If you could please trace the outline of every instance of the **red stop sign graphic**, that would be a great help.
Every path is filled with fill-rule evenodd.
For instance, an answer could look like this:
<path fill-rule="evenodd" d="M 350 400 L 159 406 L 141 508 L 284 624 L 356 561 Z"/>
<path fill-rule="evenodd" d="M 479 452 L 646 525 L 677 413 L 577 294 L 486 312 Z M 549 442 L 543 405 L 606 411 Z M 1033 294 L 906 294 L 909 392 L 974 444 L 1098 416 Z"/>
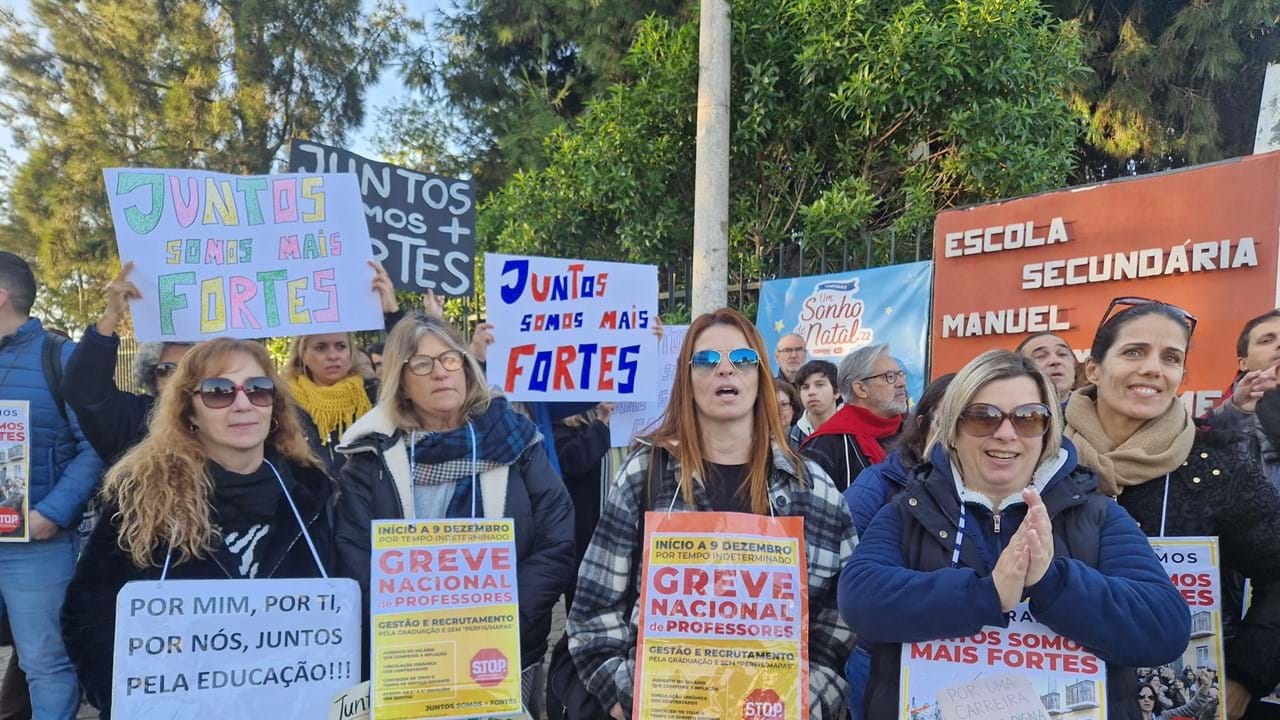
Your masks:
<path fill-rule="evenodd" d="M 742 717 L 746 720 L 782 720 L 785 715 L 785 706 L 777 692 L 770 689 L 759 689 L 750 693 L 744 701 Z"/>
<path fill-rule="evenodd" d="M 508 673 L 508 660 L 505 655 L 495 648 L 487 648 L 477 652 L 470 661 L 470 673 L 472 680 L 482 687 L 494 687 L 500 684 L 506 677 Z"/>
<path fill-rule="evenodd" d="M 12 508 L 0 508 L 0 532 L 7 533 L 11 533 L 19 528 L 21 521 L 21 514 Z"/>

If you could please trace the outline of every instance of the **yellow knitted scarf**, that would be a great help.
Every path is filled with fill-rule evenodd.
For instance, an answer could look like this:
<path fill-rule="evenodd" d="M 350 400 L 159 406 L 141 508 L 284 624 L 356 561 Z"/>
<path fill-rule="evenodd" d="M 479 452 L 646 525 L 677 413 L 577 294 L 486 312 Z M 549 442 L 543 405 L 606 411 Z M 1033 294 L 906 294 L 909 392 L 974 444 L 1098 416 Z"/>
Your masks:
<path fill-rule="evenodd" d="M 321 443 L 326 445 L 335 434 L 339 435 L 352 423 L 371 409 L 371 404 L 365 390 L 363 378 L 358 375 L 351 375 L 329 387 L 319 386 L 303 374 L 289 380 L 290 390 L 295 401 L 311 418 L 319 433 Z"/>

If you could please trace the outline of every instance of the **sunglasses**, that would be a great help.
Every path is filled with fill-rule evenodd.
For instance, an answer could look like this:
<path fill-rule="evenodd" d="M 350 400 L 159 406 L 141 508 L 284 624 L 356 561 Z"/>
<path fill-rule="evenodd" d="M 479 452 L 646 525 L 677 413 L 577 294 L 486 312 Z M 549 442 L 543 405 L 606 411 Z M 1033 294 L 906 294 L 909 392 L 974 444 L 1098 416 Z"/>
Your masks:
<path fill-rule="evenodd" d="M 1180 317 L 1182 321 L 1188 328 L 1188 334 L 1193 336 L 1197 321 L 1196 317 L 1185 310 L 1174 305 L 1153 299 L 1138 297 L 1118 297 L 1111 301 L 1099 324 L 1098 329 L 1102 328 L 1111 317 L 1131 308 L 1148 305 L 1160 305 L 1171 310 Z"/>
<path fill-rule="evenodd" d="M 436 356 L 420 355 L 413 356 L 405 363 L 412 374 L 422 376 L 430 374 L 437 362 L 446 370 L 452 372 L 460 370 L 464 363 L 464 354 L 455 350 L 449 350 Z"/>
<path fill-rule="evenodd" d="M 1041 436 L 1047 432 L 1051 414 L 1048 406 L 1041 403 L 1031 403 L 1018 406 L 1008 413 L 993 405 L 982 403 L 975 403 L 966 407 L 960 416 L 960 427 L 967 434 L 974 437 L 988 437 L 997 432 L 1007 418 L 1018 436 L 1029 438 Z"/>
<path fill-rule="evenodd" d="M 273 405 L 276 391 L 275 383 L 268 377 L 250 377 L 242 384 L 237 384 L 226 378 L 217 377 L 205 379 L 193 393 L 198 394 L 207 409 L 222 409 L 230 406 L 234 403 L 237 393 L 242 392 L 253 406 L 266 407 Z"/>
<path fill-rule="evenodd" d="M 1147 693 L 1140 693 L 1136 696 L 1141 700 L 1143 699 L 1150 700 L 1154 700 L 1154 695 Z"/>
<path fill-rule="evenodd" d="M 152 370 L 153 375 L 157 377 L 167 377 L 173 374 L 176 370 L 178 364 L 171 362 L 160 362 Z"/>
<path fill-rule="evenodd" d="M 721 363 L 726 357 L 735 369 L 740 371 L 746 368 L 756 366 L 760 363 L 760 358 L 757 352 L 750 348 L 737 348 L 724 353 L 717 350 L 704 350 L 692 353 L 690 364 L 695 370 L 713 370 L 719 367 Z"/>

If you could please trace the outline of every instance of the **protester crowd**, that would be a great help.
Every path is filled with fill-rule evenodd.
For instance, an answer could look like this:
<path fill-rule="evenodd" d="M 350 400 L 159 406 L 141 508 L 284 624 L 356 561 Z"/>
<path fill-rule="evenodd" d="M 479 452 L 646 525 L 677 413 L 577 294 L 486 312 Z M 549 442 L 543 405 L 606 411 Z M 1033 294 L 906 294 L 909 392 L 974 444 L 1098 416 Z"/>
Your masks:
<path fill-rule="evenodd" d="M 434 297 L 423 312 L 401 312 L 387 274 L 374 263 L 372 289 L 381 300 L 388 337 L 362 351 L 347 333 L 295 337 L 279 371 L 259 342 L 239 340 L 145 346 L 134 359 L 141 395 L 115 386 L 118 332 L 130 300 L 145 297 L 124 268 L 110 288 L 106 313 L 74 343 L 57 343 L 31 311 L 37 288 L 29 266 L 15 255 L 0 252 L 0 398 L 31 403 L 30 542 L 0 545 L 0 594 L 16 652 L 0 701 L 0 716 L 46 719 L 73 719 L 82 698 L 110 718 L 115 597 L 132 580 L 348 577 L 360 582 L 369 614 L 370 523 L 380 519 L 511 518 L 516 534 L 522 696 L 526 707 L 573 720 L 632 717 L 645 511 L 720 512 L 803 518 L 808 603 L 809 717 L 884 720 L 900 716 L 899 662 L 904 644 L 970 636 L 987 626 L 1006 627 L 1012 611 L 1024 602 L 1037 621 L 1107 661 L 1108 718 L 1210 718 L 1280 718 L 1277 707 L 1259 703 L 1280 681 L 1280 310 L 1243 323 L 1227 400 L 1204 418 L 1193 418 L 1177 396 L 1194 343 L 1196 319 L 1171 303 L 1135 298 L 1118 299 L 1105 314 L 1083 361 L 1057 334 L 1039 333 L 987 351 L 908 398 L 906 373 L 887 344 L 864 346 L 835 362 L 807 357 L 804 337 L 785 334 L 771 350 L 750 320 L 731 308 L 694 318 L 680 348 L 667 411 L 652 431 L 638 438 L 606 484 L 611 404 L 511 403 L 485 380 L 486 347 L 502 329 L 483 325 L 468 339 L 446 321 Z M 1187 607 L 1147 540 L 1167 536 L 1216 536 L 1221 546 L 1225 658 L 1222 670 L 1181 663 L 1192 628 Z M 568 614 L 565 636 L 552 636 L 553 609 L 564 598 Z M 96 523 L 82 543 L 78 529 L 87 506 Z"/>

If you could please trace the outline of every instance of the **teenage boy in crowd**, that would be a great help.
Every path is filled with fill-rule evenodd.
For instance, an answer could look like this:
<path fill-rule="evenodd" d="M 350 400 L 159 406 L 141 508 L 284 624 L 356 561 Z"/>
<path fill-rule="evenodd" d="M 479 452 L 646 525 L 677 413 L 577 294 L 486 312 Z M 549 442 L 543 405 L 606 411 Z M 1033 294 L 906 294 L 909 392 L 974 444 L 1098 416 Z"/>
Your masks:
<path fill-rule="evenodd" d="M 819 427 L 833 416 L 838 408 L 839 400 L 836 390 L 837 368 L 833 363 L 823 360 L 814 360 L 804 364 L 795 372 L 803 413 L 791 429 L 791 439 L 798 446 Z"/>

